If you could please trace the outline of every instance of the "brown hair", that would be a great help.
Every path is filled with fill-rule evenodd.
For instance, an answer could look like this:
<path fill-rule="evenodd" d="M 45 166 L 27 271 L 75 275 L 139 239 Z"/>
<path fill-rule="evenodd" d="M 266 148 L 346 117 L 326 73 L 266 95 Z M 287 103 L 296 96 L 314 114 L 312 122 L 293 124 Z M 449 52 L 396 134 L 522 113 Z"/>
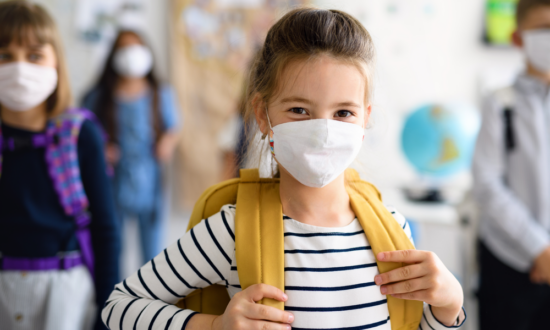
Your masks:
<path fill-rule="evenodd" d="M 291 62 L 297 60 L 309 60 L 321 55 L 327 55 L 339 60 L 355 65 L 364 74 L 366 81 L 365 102 L 372 92 L 372 67 L 374 63 L 374 46 L 370 35 L 360 22 L 348 14 L 337 10 L 327 10 L 312 8 L 298 8 L 287 13 L 269 30 L 264 45 L 256 57 L 249 76 L 247 96 L 244 113 L 245 128 L 247 139 L 247 153 L 250 157 L 254 151 L 250 147 L 253 142 L 257 127 L 254 122 L 254 109 L 253 100 L 259 95 L 266 105 L 278 90 L 279 86 L 278 81 L 285 67 Z"/>
<path fill-rule="evenodd" d="M 131 30 L 120 30 L 115 40 L 109 53 L 102 73 L 96 85 L 96 89 L 99 94 L 98 101 L 94 106 L 95 109 L 89 109 L 95 112 L 108 133 L 110 142 L 116 142 L 117 138 L 118 124 L 116 119 L 115 94 L 117 84 L 120 78 L 119 74 L 113 69 L 113 61 L 120 39 L 126 34 L 130 34 L 138 38 L 143 45 L 146 45 L 142 36 L 136 32 Z M 151 108 L 155 141 L 158 142 L 163 130 L 161 123 L 159 88 L 159 82 L 152 69 L 145 77 L 152 90 L 153 96 L 152 106 Z"/>
<path fill-rule="evenodd" d="M 522 23 L 526 16 L 527 16 L 528 12 L 537 7 L 544 6 L 550 6 L 550 0 L 519 0 L 519 1 L 516 8 L 516 21 L 518 25 L 518 26 Z"/>
<path fill-rule="evenodd" d="M 0 47 L 6 47 L 14 42 L 19 45 L 31 44 L 35 39 L 40 45 L 51 44 L 54 50 L 57 58 L 57 64 L 58 82 L 55 91 L 50 95 L 46 101 L 46 108 L 49 115 L 54 116 L 64 111 L 70 106 L 72 97 L 69 82 L 68 73 L 62 48 L 61 40 L 55 23 L 52 18 L 42 6 L 21 0 L 9 0 L 11 1 L 0 2 Z"/>

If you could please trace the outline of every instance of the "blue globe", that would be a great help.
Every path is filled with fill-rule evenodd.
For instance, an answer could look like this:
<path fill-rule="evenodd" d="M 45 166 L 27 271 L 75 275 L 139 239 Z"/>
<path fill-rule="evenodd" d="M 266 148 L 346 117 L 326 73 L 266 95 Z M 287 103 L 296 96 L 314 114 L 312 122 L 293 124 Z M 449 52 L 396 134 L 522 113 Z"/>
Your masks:
<path fill-rule="evenodd" d="M 426 105 L 415 110 L 407 117 L 401 136 L 402 149 L 410 162 L 420 174 L 440 178 L 446 178 L 469 168 L 471 163 L 477 135 L 481 121 L 479 113 L 474 108 L 458 104 L 450 104 L 448 105 Z"/>

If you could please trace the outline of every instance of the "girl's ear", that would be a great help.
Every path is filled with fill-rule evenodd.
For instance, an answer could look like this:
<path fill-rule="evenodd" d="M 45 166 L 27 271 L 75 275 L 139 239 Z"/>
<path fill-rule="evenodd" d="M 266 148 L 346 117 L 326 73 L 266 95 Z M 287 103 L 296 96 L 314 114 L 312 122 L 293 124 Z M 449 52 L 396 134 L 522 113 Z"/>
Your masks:
<path fill-rule="evenodd" d="M 263 134 L 267 134 L 268 132 L 268 126 L 266 110 L 266 105 L 262 98 L 260 94 L 256 94 L 252 100 L 252 105 L 254 112 L 256 121 L 260 130 Z"/>
<path fill-rule="evenodd" d="M 372 109 L 372 105 L 370 103 L 365 109 L 365 113 L 364 126 L 362 127 L 366 128 L 369 121 Z"/>
<path fill-rule="evenodd" d="M 512 35 L 512 43 L 516 46 L 520 48 L 524 47 L 523 46 L 523 40 L 521 34 L 522 33 L 518 30 L 515 30 Z"/>

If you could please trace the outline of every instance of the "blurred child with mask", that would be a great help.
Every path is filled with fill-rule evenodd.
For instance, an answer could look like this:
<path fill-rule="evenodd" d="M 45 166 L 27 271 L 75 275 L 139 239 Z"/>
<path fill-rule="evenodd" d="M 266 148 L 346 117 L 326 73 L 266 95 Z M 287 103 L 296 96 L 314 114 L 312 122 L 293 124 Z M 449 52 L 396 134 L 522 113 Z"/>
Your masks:
<path fill-rule="evenodd" d="M 104 69 L 95 87 L 84 99 L 84 105 L 95 112 L 107 130 L 109 141 L 106 151 L 106 159 L 115 168 L 114 183 L 115 199 L 121 219 L 131 216 L 137 217 L 139 224 L 143 262 L 150 260 L 162 250 L 163 244 L 163 191 L 161 179 L 161 167 L 170 161 L 177 142 L 177 103 L 170 87 L 160 84 L 153 72 L 153 56 L 151 50 L 145 45 L 141 36 L 134 31 L 126 30 L 119 33 L 108 56 Z"/>
<path fill-rule="evenodd" d="M 112 287 L 119 280 L 118 267 L 120 244 L 118 223 L 104 155 L 104 139 L 91 111 L 70 108 L 71 96 L 66 66 L 58 31 L 50 15 L 40 6 L 24 1 L 0 1 L 0 276 L 0 329 L 37 330 L 59 330 L 90 329 L 95 321 L 96 329 L 106 329 L 97 319 L 97 306 L 103 306 Z"/>
<path fill-rule="evenodd" d="M 550 308 L 550 216 L 550 0 L 520 0 L 517 6 L 517 18 L 518 28 L 513 37 L 513 43 L 524 51 L 526 59 L 526 70 L 518 76 L 513 86 L 497 91 L 486 100 L 483 113 L 483 122 L 477 143 L 473 167 L 475 179 L 475 189 L 481 212 L 480 237 L 480 276 L 479 307 L 481 329 L 548 329 L 547 313 Z"/>

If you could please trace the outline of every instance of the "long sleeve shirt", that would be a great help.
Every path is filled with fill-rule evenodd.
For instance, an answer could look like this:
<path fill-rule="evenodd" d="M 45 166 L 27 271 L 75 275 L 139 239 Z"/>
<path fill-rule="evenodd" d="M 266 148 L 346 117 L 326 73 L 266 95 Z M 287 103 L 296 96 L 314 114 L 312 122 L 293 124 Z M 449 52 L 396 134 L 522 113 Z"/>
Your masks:
<path fill-rule="evenodd" d="M 550 246 L 550 205 L 548 201 L 550 197 L 550 123 L 550 91 L 548 86 L 535 78 L 522 74 L 518 78 L 511 90 L 511 105 L 504 104 L 505 100 L 497 93 L 488 97 L 482 110 L 483 118 L 476 146 L 473 162 L 474 190 L 480 211 L 480 238 L 499 259 L 518 271 L 527 272 L 532 265 L 533 261 L 546 247 Z M 513 110 L 512 126 L 515 140 L 515 148 L 508 153 L 505 148 L 505 136 L 503 110 L 509 105 Z"/>
<path fill-rule="evenodd" d="M 116 122 L 115 139 L 120 151 L 120 157 L 114 169 L 113 188 L 116 205 L 122 213 L 138 214 L 145 212 L 153 212 L 161 213 L 163 205 L 163 193 L 161 175 L 161 168 L 156 157 L 155 148 L 154 109 L 158 108 L 159 123 L 162 133 L 177 131 L 180 126 L 179 112 L 175 94 L 170 86 L 165 85 L 158 87 L 158 105 L 154 105 L 153 91 L 149 89 L 142 94 L 131 98 L 116 97 L 114 107 Z M 83 102 L 84 107 L 93 111 L 100 117 L 99 107 L 104 106 L 99 103 L 102 89 L 98 88 L 91 91 L 85 98 Z"/>
<path fill-rule="evenodd" d="M 65 214 L 49 174 L 45 158 L 45 149 L 30 148 L 11 152 L 3 152 L 2 175 L 0 179 L 0 253 L 4 256 L 23 258 L 40 258 L 56 256 L 59 252 L 76 251 L 80 249 L 75 233 L 75 220 Z M 98 129 L 91 121 L 85 121 L 82 126 L 78 140 L 78 157 L 83 187 L 90 204 L 89 208 L 92 218 L 90 226 L 95 263 L 95 284 L 97 305 L 103 306 L 113 287 L 119 280 L 119 263 L 120 240 L 119 225 L 116 217 L 111 188 L 106 171 L 102 138 Z M 2 132 L 5 137 L 29 138 L 35 133 L 2 124 Z"/>
<path fill-rule="evenodd" d="M 392 329 L 386 297 L 374 283 L 374 277 L 379 274 L 375 258 L 362 227 L 356 219 L 345 227 L 331 228 L 308 225 L 284 216 L 285 289 L 288 299 L 285 303 L 285 310 L 294 314 L 295 320 L 292 324 L 292 329 Z M 203 288 L 213 284 L 225 285 L 231 298 L 241 290 L 235 254 L 235 206 L 225 205 L 220 212 L 200 223 L 174 244 L 144 266 L 133 275 L 117 285 L 102 313 L 103 320 L 110 329 L 184 329 L 195 312 L 181 309 L 172 305 L 198 288 Z M 429 306 L 425 305 L 420 329 L 447 329 L 433 315 Z M 407 235 L 411 236 L 410 228 L 404 217 L 392 211 Z"/>

